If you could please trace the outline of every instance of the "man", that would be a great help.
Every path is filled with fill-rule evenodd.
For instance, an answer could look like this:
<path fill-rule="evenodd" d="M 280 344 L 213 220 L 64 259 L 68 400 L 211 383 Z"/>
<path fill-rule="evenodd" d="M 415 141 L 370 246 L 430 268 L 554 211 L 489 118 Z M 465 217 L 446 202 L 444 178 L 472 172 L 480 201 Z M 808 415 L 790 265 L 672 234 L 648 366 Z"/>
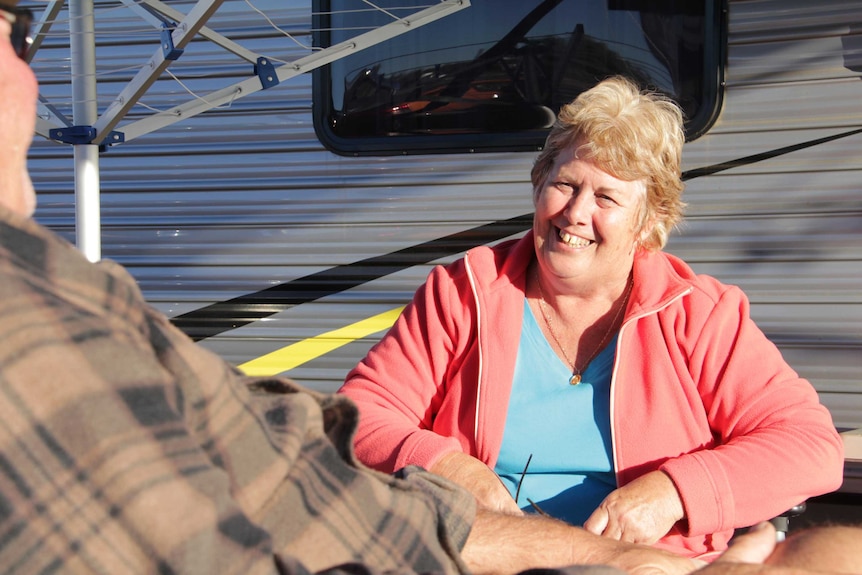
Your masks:
<path fill-rule="evenodd" d="M 855 574 L 862 573 L 862 554 L 859 550 L 859 543 L 862 539 L 862 527 L 841 526 L 819 527 L 791 534 L 785 543 L 775 546 L 775 533 L 768 522 L 755 527 L 752 532 L 735 540 L 732 545 L 721 557 L 708 567 L 697 571 L 697 575 L 809 575 L 830 573 Z"/>
<path fill-rule="evenodd" d="M 33 132 L 37 83 L 22 55 L 27 47 L 17 40 L 25 23 L 15 5 L 0 5 L 0 251 L 0 454 L 0 570 L 4 573 L 297 573 L 513 573 L 533 567 L 562 567 L 576 563 L 613 566 L 635 573 L 684 573 L 696 567 L 692 561 L 650 548 L 613 541 L 552 520 L 477 511 L 471 495 L 449 483 L 416 467 L 391 478 L 357 465 L 350 446 L 357 413 L 350 401 L 307 391 L 285 379 L 250 380 L 176 330 L 165 317 L 146 305 L 131 276 L 111 261 L 92 265 L 67 243 L 31 219 L 36 200 L 26 167 L 27 148 Z M 768 535 L 739 548 L 754 550 L 726 560 L 762 561 L 775 545 Z M 615 572 L 601 567 L 583 572 Z"/>

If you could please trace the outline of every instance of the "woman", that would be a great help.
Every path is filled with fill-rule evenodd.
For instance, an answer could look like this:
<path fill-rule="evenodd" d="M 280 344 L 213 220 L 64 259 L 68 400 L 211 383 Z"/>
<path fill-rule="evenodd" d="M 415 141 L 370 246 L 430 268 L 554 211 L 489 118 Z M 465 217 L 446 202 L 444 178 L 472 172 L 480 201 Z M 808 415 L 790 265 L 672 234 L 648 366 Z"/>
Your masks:
<path fill-rule="evenodd" d="M 409 465 L 421 465 L 470 489 L 482 505 L 518 513 L 532 507 L 616 539 L 657 545 L 693 556 L 725 548 L 734 528 L 751 525 L 776 515 L 811 496 L 837 489 L 843 478 L 843 449 L 829 414 L 808 382 L 798 377 L 749 317 L 747 300 L 739 289 L 694 273 L 683 261 L 660 251 L 682 214 L 680 161 L 684 138 L 680 108 L 660 95 L 642 92 L 627 80 L 612 77 L 563 108 L 531 172 L 535 213 L 532 230 L 522 239 L 474 249 L 452 265 L 434 269 L 395 325 L 350 374 L 341 390 L 359 405 L 360 424 L 355 443 L 358 457 L 371 466 L 388 472 Z"/>

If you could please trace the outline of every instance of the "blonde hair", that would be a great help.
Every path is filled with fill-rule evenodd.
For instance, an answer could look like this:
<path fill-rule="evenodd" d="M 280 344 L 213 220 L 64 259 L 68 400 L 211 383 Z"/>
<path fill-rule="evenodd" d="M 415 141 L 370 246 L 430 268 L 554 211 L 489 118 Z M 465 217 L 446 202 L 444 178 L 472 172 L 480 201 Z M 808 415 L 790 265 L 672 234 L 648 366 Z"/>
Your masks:
<path fill-rule="evenodd" d="M 684 142 L 683 115 L 678 105 L 662 94 L 641 90 L 631 81 L 622 77 L 612 77 L 601 82 L 562 108 L 531 171 L 531 178 L 535 199 L 561 151 L 573 145 L 579 137 L 586 143 L 577 150 L 581 158 L 587 157 L 612 176 L 625 181 L 645 180 L 646 184 L 646 202 L 640 214 L 640 230 L 652 224 L 652 231 L 639 242 L 642 247 L 651 250 L 659 250 L 664 247 L 672 230 L 681 220 L 685 205 L 681 199 L 684 184 L 681 178 L 681 155 Z"/>

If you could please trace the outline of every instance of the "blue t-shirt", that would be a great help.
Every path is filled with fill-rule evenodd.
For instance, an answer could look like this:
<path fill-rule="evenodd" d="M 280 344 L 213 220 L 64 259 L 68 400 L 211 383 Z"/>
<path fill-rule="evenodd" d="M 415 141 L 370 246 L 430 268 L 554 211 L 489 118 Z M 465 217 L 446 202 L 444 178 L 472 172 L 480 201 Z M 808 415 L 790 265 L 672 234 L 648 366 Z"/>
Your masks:
<path fill-rule="evenodd" d="M 616 488 L 611 452 L 610 423 L 610 383 L 617 339 L 616 335 L 583 371 L 581 384 L 569 385 L 571 369 L 558 357 L 541 331 L 525 299 L 524 319 L 500 454 L 494 471 L 499 475 L 521 508 L 528 511 L 533 509 L 528 499 L 550 515 L 576 525 L 581 525 L 608 494 Z M 529 459 L 527 472 L 522 474 Z"/>

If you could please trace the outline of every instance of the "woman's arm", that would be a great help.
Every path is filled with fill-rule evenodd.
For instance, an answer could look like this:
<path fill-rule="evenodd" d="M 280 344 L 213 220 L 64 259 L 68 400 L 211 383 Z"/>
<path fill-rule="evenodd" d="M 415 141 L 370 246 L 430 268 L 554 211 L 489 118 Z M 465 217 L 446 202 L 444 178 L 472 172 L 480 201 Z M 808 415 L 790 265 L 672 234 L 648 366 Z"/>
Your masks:
<path fill-rule="evenodd" d="M 731 287 L 722 291 L 706 316 L 690 325 L 689 369 L 698 389 L 716 444 L 713 448 L 694 451 L 669 459 L 660 467 L 673 481 L 686 511 L 685 529 L 690 533 L 710 533 L 754 524 L 777 515 L 810 497 L 834 490 L 841 484 L 843 472 L 843 446 L 827 409 L 820 403 L 816 390 L 787 364 L 777 347 L 767 338 L 750 317 L 748 300 L 739 288 Z"/>
<path fill-rule="evenodd" d="M 469 306 L 458 289 L 457 278 L 453 278 L 461 267 L 435 268 L 389 331 L 350 373 L 339 392 L 353 400 L 359 408 L 360 418 L 355 440 L 356 454 L 365 464 L 385 472 L 393 472 L 407 465 L 416 465 L 429 469 L 442 456 L 449 452 L 464 451 L 461 441 L 454 433 L 438 433 L 431 429 L 440 424 L 439 411 L 444 401 L 448 405 L 462 401 L 461 390 L 450 382 L 453 363 L 463 363 L 464 343 L 475 330 Z"/>
<path fill-rule="evenodd" d="M 434 473 L 442 476 L 462 486 L 472 493 L 480 506 L 495 511 L 518 515 L 522 513 L 506 487 L 499 478 L 487 465 L 475 458 L 462 452 L 451 452 L 440 458 L 429 470 Z"/>

